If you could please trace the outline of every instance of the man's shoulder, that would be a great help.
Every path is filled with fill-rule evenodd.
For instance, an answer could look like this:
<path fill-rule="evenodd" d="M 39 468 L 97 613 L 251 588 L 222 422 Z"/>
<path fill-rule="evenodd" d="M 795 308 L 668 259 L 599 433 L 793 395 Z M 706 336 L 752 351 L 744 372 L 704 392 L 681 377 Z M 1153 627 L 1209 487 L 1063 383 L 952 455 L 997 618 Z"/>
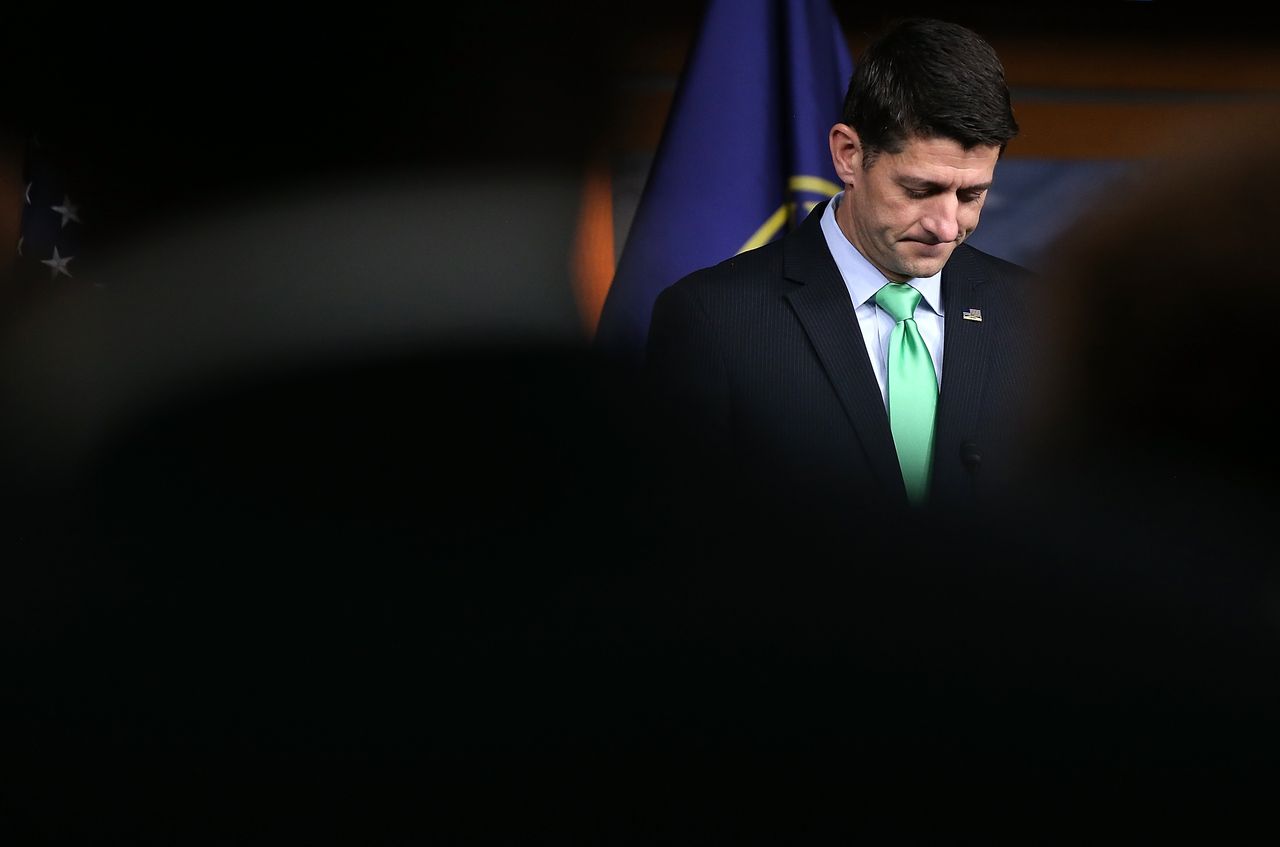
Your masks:
<path fill-rule="evenodd" d="M 777 241 L 726 258 L 715 264 L 688 273 L 666 289 L 663 294 L 692 296 L 701 301 L 730 299 L 739 300 L 768 293 L 779 283 L 783 274 L 783 255 L 781 243 Z"/>
<path fill-rule="evenodd" d="M 969 244 L 961 244 L 956 249 L 948 263 L 948 268 L 954 272 L 976 274 L 987 280 L 1008 281 L 1016 285 L 1029 281 L 1038 276 L 1037 272 L 1027 267 L 991 254 Z"/>
<path fill-rule="evenodd" d="M 713 265 L 696 270 L 688 274 L 676 283 L 692 287 L 713 287 L 730 283 L 748 283 L 777 277 L 781 274 L 782 262 L 782 248 L 780 240 L 731 256 Z"/>

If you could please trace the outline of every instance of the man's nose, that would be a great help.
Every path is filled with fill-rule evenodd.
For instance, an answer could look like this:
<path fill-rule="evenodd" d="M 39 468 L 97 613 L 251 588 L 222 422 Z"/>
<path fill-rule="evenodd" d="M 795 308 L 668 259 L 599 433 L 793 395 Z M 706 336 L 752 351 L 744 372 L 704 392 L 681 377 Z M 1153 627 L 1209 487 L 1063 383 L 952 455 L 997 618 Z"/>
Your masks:
<path fill-rule="evenodd" d="M 950 242 L 955 241 L 959 233 L 958 213 L 959 205 L 958 198 L 948 192 L 936 196 L 932 199 L 921 221 L 923 227 L 939 242 Z"/>

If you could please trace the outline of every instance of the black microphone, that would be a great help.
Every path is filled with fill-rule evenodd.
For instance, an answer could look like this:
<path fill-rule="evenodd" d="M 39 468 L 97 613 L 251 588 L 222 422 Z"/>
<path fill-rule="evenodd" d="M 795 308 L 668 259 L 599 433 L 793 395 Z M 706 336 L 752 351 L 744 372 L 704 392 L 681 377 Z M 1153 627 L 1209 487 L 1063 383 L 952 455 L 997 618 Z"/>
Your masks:
<path fill-rule="evenodd" d="M 971 441 L 964 441 L 960 447 L 960 457 L 962 462 L 970 472 L 976 472 L 982 461 L 982 456 L 977 444 Z"/>

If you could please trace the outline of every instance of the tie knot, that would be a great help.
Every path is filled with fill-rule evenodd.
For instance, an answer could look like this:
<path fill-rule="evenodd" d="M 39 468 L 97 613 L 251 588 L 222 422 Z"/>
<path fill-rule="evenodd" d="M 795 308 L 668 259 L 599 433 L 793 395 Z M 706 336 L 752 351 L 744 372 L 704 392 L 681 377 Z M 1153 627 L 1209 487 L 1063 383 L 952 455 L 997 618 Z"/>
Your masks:
<path fill-rule="evenodd" d="M 897 321 L 902 321 L 913 318 L 915 310 L 922 296 L 920 292 L 910 285 L 903 283 L 888 283 L 877 292 L 874 298 L 876 303 L 883 308 Z"/>

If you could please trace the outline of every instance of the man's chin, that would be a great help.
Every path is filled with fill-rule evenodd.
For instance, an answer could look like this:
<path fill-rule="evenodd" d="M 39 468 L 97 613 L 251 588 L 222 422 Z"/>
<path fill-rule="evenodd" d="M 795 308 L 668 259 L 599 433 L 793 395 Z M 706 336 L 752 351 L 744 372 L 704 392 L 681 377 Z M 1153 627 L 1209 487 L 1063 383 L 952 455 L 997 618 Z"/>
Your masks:
<path fill-rule="evenodd" d="M 926 278 L 931 277 L 940 272 L 945 264 L 945 260 L 939 261 L 931 261 L 927 262 L 919 261 L 905 263 L 902 267 L 904 274 L 911 278 Z"/>
<path fill-rule="evenodd" d="M 902 268 L 915 278 L 926 278 L 937 274 L 944 266 L 954 250 L 956 243 L 950 243 L 935 245 L 917 244 L 912 245 L 915 249 L 911 251 L 909 255 L 903 257 Z"/>

